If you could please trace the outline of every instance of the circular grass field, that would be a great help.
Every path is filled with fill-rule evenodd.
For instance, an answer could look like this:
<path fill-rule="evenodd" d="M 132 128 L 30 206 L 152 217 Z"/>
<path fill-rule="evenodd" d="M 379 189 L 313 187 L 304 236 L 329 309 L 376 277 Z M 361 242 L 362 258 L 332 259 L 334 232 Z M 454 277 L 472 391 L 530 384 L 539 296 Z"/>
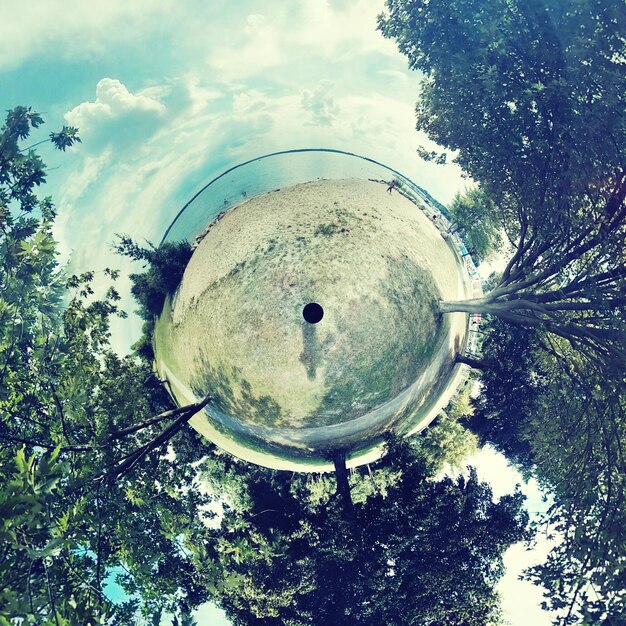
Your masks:
<path fill-rule="evenodd" d="M 409 199 L 379 183 L 360 180 L 313 181 L 262 195 L 231 209 L 209 226 L 193 254 L 175 297 L 167 303 L 155 329 L 156 363 L 180 404 L 211 394 L 214 400 L 204 419 L 217 431 L 240 446 L 279 457 L 328 457 L 334 449 L 364 448 L 392 426 L 433 404 L 444 376 L 450 376 L 455 346 L 450 320 L 439 315 L 437 301 L 459 297 L 462 284 L 457 258 L 427 217 Z"/>

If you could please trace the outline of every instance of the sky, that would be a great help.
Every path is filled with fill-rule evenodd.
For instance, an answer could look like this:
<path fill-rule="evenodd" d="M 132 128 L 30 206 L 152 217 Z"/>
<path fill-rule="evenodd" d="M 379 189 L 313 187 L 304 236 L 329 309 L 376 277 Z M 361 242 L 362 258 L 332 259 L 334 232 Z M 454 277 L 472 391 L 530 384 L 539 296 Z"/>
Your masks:
<path fill-rule="evenodd" d="M 41 136 L 66 124 L 79 127 L 82 143 L 64 153 L 41 149 L 50 171 L 45 193 L 53 196 L 59 212 L 55 233 L 70 271 L 96 270 L 96 279 L 104 285 L 104 267 L 120 268 L 125 276 L 132 267 L 111 250 L 117 232 L 157 242 L 180 207 L 209 180 L 232 165 L 273 151 L 314 147 L 335 148 L 371 157 L 403 173 L 444 203 L 470 184 L 456 165 L 437 166 L 419 159 L 416 146 L 436 147 L 415 129 L 414 108 L 419 91 L 419 76 L 408 70 L 406 59 L 376 29 L 376 18 L 385 6 L 379 0 L 294 0 L 290 2 L 162 0 L 38 0 L 0 3 L 0 100 L 5 110 L 19 104 L 31 106 L 46 118 Z M 541 591 L 516 580 L 522 568 L 546 550 L 542 545 L 530 554 L 517 545 L 506 555 L 509 569 L 501 587 L 506 617 L 512 626 L 550 624 L 550 617 L 539 610 Z M 511 491 L 521 479 L 496 452 L 485 450 L 472 460 L 482 478 L 493 483 L 496 496 Z M 140 321 L 134 317 L 113 323 L 113 344 L 122 352 L 139 336 Z M 524 486 L 529 495 L 529 508 L 537 510 L 543 506 L 537 485 Z M 207 605 L 202 624 L 227 624 Z M 133 311 L 126 278 L 120 284 L 126 310 Z"/>

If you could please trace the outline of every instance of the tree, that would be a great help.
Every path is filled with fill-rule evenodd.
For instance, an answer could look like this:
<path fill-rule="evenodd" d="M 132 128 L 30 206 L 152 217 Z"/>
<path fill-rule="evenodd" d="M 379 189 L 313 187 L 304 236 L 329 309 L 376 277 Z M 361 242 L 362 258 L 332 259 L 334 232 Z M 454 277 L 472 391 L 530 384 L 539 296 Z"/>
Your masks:
<path fill-rule="evenodd" d="M 353 511 L 353 503 L 351 495 L 351 491 L 348 478 L 348 473 L 346 463 L 346 457 L 344 452 L 337 452 L 333 459 L 337 488 L 336 494 L 340 497 L 346 515 L 351 515 Z"/>
<path fill-rule="evenodd" d="M 453 230 L 461 233 L 472 254 L 481 260 L 486 259 L 501 244 L 500 223 L 494 206 L 491 200 L 484 194 L 479 187 L 468 191 L 463 194 L 457 193 L 452 202 L 449 209 L 453 222 Z"/>
<path fill-rule="evenodd" d="M 482 376 L 483 392 L 477 400 L 475 413 L 467 422 L 480 438 L 506 454 L 528 476 L 535 476 L 550 492 L 552 504 L 538 528 L 546 528 L 563 538 L 550 552 L 546 561 L 528 572 L 527 577 L 548 589 L 551 608 L 560 612 L 559 624 L 581 623 L 585 624 L 620 623 L 624 618 L 624 569 L 626 565 L 622 547 L 626 539 L 623 502 L 626 498 L 626 404 L 626 387 L 624 381 L 608 380 L 595 370 L 586 368 L 577 353 L 554 341 L 553 349 L 564 350 L 560 359 L 540 348 L 536 330 L 520 332 L 495 319 L 490 324 L 486 348 L 492 361 Z"/>
<path fill-rule="evenodd" d="M 440 302 L 440 310 L 445 313 L 460 311 L 496 316 L 509 323 L 541 330 L 568 340 L 575 349 L 586 355 L 591 362 L 601 360 L 603 364 L 619 370 L 626 360 L 626 321 L 624 317 L 626 298 L 623 288 L 626 266 L 620 252 L 619 240 L 623 235 L 623 223 L 612 234 L 616 235 L 612 242 L 601 233 L 598 228 L 590 227 L 573 240 L 564 237 L 565 243 L 556 236 L 541 241 L 521 238 L 516 251 L 495 288 L 483 297 L 471 300 Z"/>
<path fill-rule="evenodd" d="M 0 491 L 2 549 L 0 571 L 0 621 L 19 619 L 42 624 L 129 623 L 139 608 L 147 615 L 163 609 L 183 610 L 204 600 L 209 593 L 195 573 L 191 556 L 181 548 L 181 540 L 206 532 L 199 511 L 210 499 L 199 491 L 194 464 L 206 455 L 207 447 L 183 425 L 204 403 L 177 409 L 153 374 L 151 364 L 134 355 L 120 359 L 109 347 L 109 322 L 111 315 L 121 315 L 114 283 L 118 273 L 106 270 L 103 277 L 111 283 L 103 299 L 93 298 L 94 273 L 66 278 L 56 260 L 56 246 L 50 230 L 56 213 L 50 199 L 37 197 L 37 188 L 45 182 L 45 166 L 32 147 L 22 149 L 21 142 L 43 123 L 41 117 L 28 108 L 19 107 L 9 112 L 0 133 L 0 406 L 0 474 L 2 481 Z M 105 594 L 106 577 L 117 569 L 127 572 L 120 578 L 128 591 L 139 595 L 117 606 Z M 48 137 L 62 151 L 77 140 L 76 129 L 66 128 Z M 170 456 L 164 455 L 166 446 L 176 443 Z"/>
<path fill-rule="evenodd" d="M 173 296 L 181 281 L 188 262 L 192 254 L 191 245 L 186 241 L 170 243 L 162 243 L 158 248 L 149 242 L 147 247 L 142 247 L 126 235 L 118 235 L 118 242 L 115 246 L 116 252 L 135 261 L 142 262 L 144 271 L 137 273 L 130 274 L 131 285 L 131 293 L 140 306 L 139 314 L 144 321 L 142 336 L 133 347 L 143 357 L 150 360 L 154 359 L 152 340 L 154 331 L 155 319 L 162 311 L 166 298 Z"/>
<path fill-rule="evenodd" d="M 472 453 L 476 451 L 477 441 L 470 431 L 461 425 L 459 418 L 464 415 L 464 411 L 472 411 L 469 402 L 470 384 L 468 380 L 458 392 L 454 395 L 449 404 L 420 435 L 420 449 L 428 460 L 429 467 L 433 474 L 444 469 L 446 465 L 459 469 L 464 467 L 464 461 Z M 327 453 L 334 467 L 335 496 L 340 500 L 345 516 L 352 516 L 354 512 L 355 488 L 357 501 L 362 502 L 375 492 L 386 492 L 386 486 L 395 483 L 395 475 L 389 475 L 389 468 L 384 465 L 378 470 L 376 480 L 369 474 L 375 487 L 373 492 L 370 488 L 364 488 L 364 480 L 350 480 L 350 474 L 347 468 L 347 451 L 341 450 Z M 356 468 L 351 475 L 358 476 L 363 471 Z M 329 496 L 331 492 L 327 485 L 325 496 Z"/>
<path fill-rule="evenodd" d="M 378 23 L 384 35 L 395 39 L 412 68 L 422 71 L 422 89 L 417 106 L 417 126 L 445 149 L 457 151 L 455 159 L 492 202 L 514 251 L 506 268 L 486 296 L 466 302 L 441 302 L 442 312 L 481 312 L 491 317 L 484 346 L 483 372 L 484 392 L 471 423 L 483 438 L 498 446 L 548 486 L 556 499 L 547 519 L 565 539 L 530 576 L 548 589 L 552 607 L 563 611 L 557 623 L 621 623 L 623 619 L 623 523 L 620 512 L 625 495 L 623 376 L 626 349 L 625 302 L 626 191 L 625 44 L 621 25 L 626 18 L 626 4 L 584 0 L 575 3 L 522 0 L 492 3 L 431 0 L 390 0 Z"/>
<path fill-rule="evenodd" d="M 5 252 L 0 307 L 1 385 L 0 462 L 3 549 L 0 576 L 3 602 L 0 617 L 52 625 L 96 623 L 126 624 L 136 620 L 138 612 L 156 624 L 164 611 L 173 612 L 181 623 L 192 609 L 211 597 L 220 599 L 233 615 L 252 614 L 316 620 L 312 603 L 329 594 L 332 608 L 346 624 L 353 613 L 374 620 L 367 598 L 376 590 L 367 584 L 363 567 L 367 566 L 366 536 L 357 528 L 367 518 L 378 522 L 369 530 L 373 538 L 383 531 L 383 512 L 377 518 L 365 503 L 395 492 L 403 465 L 400 460 L 371 476 L 346 477 L 349 483 L 360 482 L 353 505 L 359 516 L 349 516 L 332 489 L 323 492 L 317 505 L 300 496 L 304 483 L 212 453 L 214 449 L 184 425 L 207 401 L 176 409 L 153 373 L 150 361 L 134 354 L 121 358 L 110 349 L 109 318 L 119 313 L 115 271 L 107 270 L 102 277 L 111 284 L 103 298 L 94 298 L 94 272 L 66 278 L 55 261 L 55 245 L 50 233 L 54 210 L 50 200 L 38 200 L 33 189 L 44 180 L 43 164 L 32 154 L 27 168 L 17 142 L 29 133 L 14 134 L 11 116 L 2 132 L 4 197 L 8 197 L 0 242 Z M 463 548 L 480 572 L 441 607 L 443 596 L 425 596 L 414 610 L 454 616 L 482 593 L 473 611 L 480 618 L 497 612 L 493 584 L 497 576 L 499 549 L 520 534 L 523 523 L 519 498 L 495 506 L 477 481 L 450 481 L 440 494 L 422 479 L 424 515 L 435 501 L 449 501 L 456 517 L 444 506 L 423 523 L 453 519 L 457 529 L 468 497 L 485 500 L 476 510 L 474 532 L 489 537 L 486 551 Z M 201 464 L 219 490 L 243 493 L 237 508 L 227 506 L 220 530 L 207 527 L 205 508 L 214 498 L 198 485 Z M 119 606 L 106 597 L 106 580 L 115 572 L 129 599 Z M 446 554 L 459 570 L 465 566 L 440 535 L 422 555 Z M 398 537 L 380 538 L 379 553 L 403 545 Z M 346 584 L 330 591 L 326 582 L 338 571 Z M 269 563 L 276 566 L 271 581 L 256 587 Z M 364 563 L 356 568 L 358 586 L 350 580 L 352 554 Z M 388 560 L 376 560 L 382 583 Z M 393 614 L 393 607 L 377 610 L 376 616 Z M 402 602 L 387 589 L 391 602 Z M 480 540 L 466 540 L 478 548 Z M 497 522 L 480 526 L 479 520 Z"/>
<path fill-rule="evenodd" d="M 528 571 L 528 577 L 548 590 L 551 607 L 561 611 L 561 624 L 618 624 L 626 621 L 626 559 L 624 555 L 626 540 L 626 520 L 624 504 L 626 497 L 626 460 L 624 453 L 626 442 L 626 386 L 623 382 L 605 381 L 593 371 L 591 376 L 565 386 L 566 373 L 561 377 L 554 375 L 542 396 L 542 418 L 540 431 L 530 440 L 538 476 L 551 488 L 554 501 L 544 519 L 551 529 L 562 535 L 562 541 L 550 553 L 546 561 Z M 535 414 L 531 422 L 538 424 Z"/>
<path fill-rule="evenodd" d="M 481 392 L 474 402 L 475 413 L 461 421 L 477 434 L 482 444 L 491 443 L 526 474 L 532 471 L 534 463 L 528 439 L 522 432 L 532 432 L 533 428 L 528 423 L 533 415 L 539 414 L 540 396 L 548 374 L 543 365 L 538 331 L 533 329 L 513 329 L 506 323 L 496 318 L 489 321 L 485 327 L 485 339 L 482 349 L 489 359 L 481 373 Z"/>
<path fill-rule="evenodd" d="M 508 545 L 523 538 L 527 517 L 522 508 L 522 495 L 517 493 L 494 504 L 488 485 L 479 482 L 473 472 L 466 478 L 435 480 L 428 459 L 419 445 L 391 440 L 389 453 L 374 472 L 392 470 L 398 478 L 385 495 L 377 493 L 356 504 L 349 517 L 335 494 L 319 504 L 308 504 L 303 494 L 303 478 L 277 473 L 247 480 L 250 505 L 244 522 L 228 512 L 224 517 L 218 550 L 225 569 L 234 574 L 233 583 L 224 587 L 218 600 L 235 624 L 280 625 L 331 624 L 495 624 L 499 613 L 495 584 L 503 572 L 501 556 Z M 240 556 L 233 564 L 232 553 Z"/>
<path fill-rule="evenodd" d="M 140 312 L 144 319 L 151 319 L 156 315 L 160 314 L 166 297 L 171 296 L 179 285 L 188 262 L 191 257 L 192 251 L 191 245 L 186 241 L 171 243 L 164 243 L 158 248 L 148 242 L 148 247 L 141 247 L 129 237 L 124 235 L 118 235 L 118 242 L 114 248 L 119 254 L 144 263 L 144 272 L 130 275 L 132 286 L 131 291 L 134 297 L 142 307 Z"/>
<path fill-rule="evenodd" d="M 498 284 L 488 295 L 474 301 L 442 303 L 442 311 L 480 312 L 498 316 L 510 323 L 541 329 L 568 339 L 576 349 L 622 367 L 625 347 L 623 279 L 626 275 L 623 252 L 626 213 L 625 122 L 623 114 L 626 79 L 623 71 L 624 43 L 618 25 L 626 16 L 624 5 L 587 0 L 576 3 L 546 3 L 541 0 L 504 1 L 496 4 L 410 0 L 388 0 L 388 13 L 380 17 L 379 26 L 385 36 L 394 38 L 414 69 L 423 72 L 422 89 L 417 107 L 417 126 L 444 147 L 458 152 L 455 159 L 496 206 L 515 251 Z"/>
<path fill-rule="evenodd" d="M 541 0 L 503 1 L 495 4 L 412 0 L 389 0 L 386 13 L 379 17 L 379 28 L 385 36 L 395 39 L 401 52 L 407 56 L 410 68 L 422 71 L 421 93 L 417 106 L 417 125 L 444 148 L 459 151 L 454 160 L 485 189 L 494 202 L 510 213 L 513 228 L 519 228 L 518 211 L 521 206 L 549 227 L 552 213 L 567 214 L 572 198 L 585 197 L 593 191 L 602 199 L 601 192 L 618 182 L 623 160 L 625 126 L 623 116 L 625 79 L 622 69 L 624 45 L 620 24 L 625 11 L 623 4 L 586 0 L 576 3 L 548 3 Z"/>

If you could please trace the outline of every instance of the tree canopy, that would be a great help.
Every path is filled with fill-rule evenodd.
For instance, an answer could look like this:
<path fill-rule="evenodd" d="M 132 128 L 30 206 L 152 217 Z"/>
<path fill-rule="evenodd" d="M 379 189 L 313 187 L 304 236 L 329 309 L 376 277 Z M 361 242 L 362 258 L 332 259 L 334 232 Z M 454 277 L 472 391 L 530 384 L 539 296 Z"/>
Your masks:
<path fill-rule="evenodd" d="M 348 516 L 337 493 L 327 492 L 321 499 L 311 500 L 308 479 L 279 473 L 256 472 L 245 481 L 244 491 L 247 502 L 246 523 L 238 512 L 227 511 L 223 519 L 221 536 L 217 548 L 224 568 L 234 576 L 230 584 L 223 587 L 217 597 L 234 624 L 283 625 L 350 624 L 498 624 L 499 606 L 495 585 L 503 572 L 502 554 L 509 545 L 525 537 L 526 516 L 520 492 L 494 503 L 490 488 L 471 472 L 468 477 L 434 479 L 439 463 L 418 438 L 413 444 L 391 439 L 386 459 L 375 466 L 374 482 L 388 475 L 384 492 L 378 488 L 356 503 Z"/>
<path fill-rule="evenodd" d="M 494 3 L 433 0 L 387 0 L 387 12 L 379 17 L 379 27 L 385 36 L 395 39 L 412 68 L 421 72 L 421 88 L 417 108 L 417 127 L 445 150 L 455 152 L 454 160 L 472 177 L 491 206 L 513 250 L 508 263 L 484 297 L 462 302 L 441 302 L 442 313 L 461 311 L 486 314 L 490 322 L 482 327 L 483 359 L 472 364 L 482 368 L 482 391 L 469 424 L 483 440 L 492 443 L 548 488 L 555 501 L 544 522 L 562 541 L 529 576 L 546 587 L 550 606 L 558 610 L 557 624 L 612 624 L 624 621 L 623 501 L 626 496 L 624 454 L 624 375 L 626 360 L 626 257 L 626 116 L 626 42 L 623 31 L 626 9 L 624 2 L 519 0 L 502 0 Z"/>
<path fill-rule="evenodd" d="M 251 466 L 222 455 L 185 425 L 209 400 L 177 409 L 153 373 L 151 360 L 141 351 L 120 358 L 110 347 L 109 319 L 120 314 L 116 270 L 67 276 L 58 263 L 52 228 L 55 212 L 50 198 L 39 199 L 36 192 L 45 180 L 45 166 L 34 151 L 19 144 L 43 121 L 28 108 L 11 111 L 0 133 L 3 265 L 0 298 L 0 479 L 2 558 L 0 562 L 0 623 L 15 620 L 44 625 L 160 623 L 165 612 L 174 613 L 174 623 L 191 623 L 190 612 L 209 599 L 220 603 L 237 623 L 319 623 L 319 605 L 327 606 L 324 620 L 337 623 L 411 623 L 405 613 L 427 623 L 492 623 L 499 613 L 494 585 L 502 572 L 501 554 L 508 545 L 524 536 L 526 520 L 519 493 L 495 503 L 487 486 L 474 477 L 436 480 L 448 443 L 457 463 L 467 448 L 464 433 L 452 418 L 445 418 L 413 447 L 394 442 L 387 461 L 369 471 L 344 475 L 350 507 L 342 506 L 334 483 L 328 477 L 294 476 Z M 189 247 L 141 248 L 124 239 L 124 251 L 147 263 L 148 283 L 161 295 L 176 284 L 166 271 L 170 252 L 181 269 Z M 62 149 L 78 138 L 74 128 L 52 135 Z M 114 576 L 125 592 L 123 601 L 112 601 L 106 588 Z M 208 508 L 218 502 L 225 512 L 216 527 Z M 102 298 L 93 294 L 101 281 L 108 285 Z M 327 584 L 338 571 L 342 573 L 341 586 Z M 424 574 L 415 580 L 409 574 L 414 567 Z M 139 289 L 135 295 L 143 305 L 144 292 Z"/>
<path fill-rule="evenodd" d="M 488 312 L 514 324 L 535 327 L 569 340 L 573 347 L 621 368 L 625 357 L 624 241 L 626 214 L 626 175 L 624 164 L 626 148 L 624 42 L 619 26 L 626 18 L 625 5 L 588 0 L 575 3 L 537 0 L 504 0 L 498 3 L 389 0 L 387 13 L 380 16 L 379 26 L 385 36 L 394 38 L 414 69 L 423 73 L 417 109 L 417 127 L 446 149 L 456 151 L 455 160 L 480 186 L 497 211 L 515 250 L 495 289 L 476 301 L 442 303 L 442 311 Z"/>
<path fill-rule="evenodd" d="M 457 193 L 449 207 L 450 215 L 453 221 L 453 230 L 459 232 L 468 246 L 471 254 L 479 261 L 483 261 L 499 248 L 502 242 L 500 221 L 494 205 L 490 199 L 479 187 L 468 191 L 463 194 Z"/>
<path fill-rule="evenodd" d="M 502 321 L 494 320 L 490 324 L 485 347 L 491 361 L 481 376 L 483 391 L 476 401 L 474 413 L 466 423 L 481 439 L 499 449 L 527 475 L 536 477 L 550 493 L 551 505 L 538 527 L 562 539 L 551 551 L 545 562 L 526 573 L 529 579 L 546 587 L 551 608 L 561 611 L 563 623 L 604 624 L 620 623 L 624 618 L 624 575 L 626 564 L 623 547 L 626 540 L 624 510 L 626 471 L 626 382 L 604 377 L 596 369 L 587 369 L 576 352 L 563 346 L 566 358 L 557 359 L 540 347 L 536 330 L 514 331 Z"/>
<path fill-rule="evenodd" d="M 180 536 L 205 529 L 197 508 L 207 501 L 194 482 L 196 472 L 192 464 L 207 454 L 204 442 L 182 427 L 200 406 L 175 408 L 153 373 L 150 363 L 133 355 L 122 359 L 109 348 L 109 321 L 112 315 L 124 315 L 118 308 L 119 297 L 114 286 L 117 273 L 108 269 L 99 277 L 110 283 L 103 298 L 93 297 L 94 273 L 67 277 L 59 266 L 51 228 L 56 213 L 50 198 L 39 198 L 37 190 L 45 181 L 45 166 L 33 148 L 21 145 L 44 121 L 29 108 L 19 107 L 9 112 L 0 133 L 0 370 L 0 474 L 3 484 L 0 493 L 2 553 L 0 560 L 0 621 L 23 618 L 27 623 L 45 624 L 128 623 L 137 609 L 147 614 L 166 608 L 179 611 L 206 598 L 207 592 L 190 581 L 184 598 L 177 581 L 191 575 L 190 559 L 179 547 Z M 131 595 L 126 603 L 116 605 L 104 594 L 106 580 L 116 568 L 125 572 L 122 582 Z M 66 127 L 59 133 L 50 133 L 49 140 L 62 151 L 77 140 L 76 129 Z M 164 455 L 167 443 L 178 433 L 175 457 Z"/>
<path fill-rule="evenodd" d="M 153 336 L 155 321 L 162 311 L 166 298 L 173 296 L 181 281 L 188 262 L 192 254 L 192 246 L 186 241 L 162 243 L 158 248 L 148 241 L 145 248 L 138 244 L 128 235 L 119 235 L 114 248 L 117 253 L 143 263 L 143 271 L 130 274 L 131 294 L 140 307 L 138 313 L 144 321 L 142 335 L 133 347 L 142 357 L 150 360 L 154 359 Z"/>

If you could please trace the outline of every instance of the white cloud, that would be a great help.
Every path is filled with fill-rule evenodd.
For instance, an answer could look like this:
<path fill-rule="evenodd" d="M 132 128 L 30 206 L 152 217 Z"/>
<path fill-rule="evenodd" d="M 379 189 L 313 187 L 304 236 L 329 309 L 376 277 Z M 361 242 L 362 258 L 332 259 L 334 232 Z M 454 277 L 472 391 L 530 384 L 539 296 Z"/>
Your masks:
<path fill-rule="evenodd" d="M 409 82 L 409 77 L 406 72 L 390 69 L 381 69 L 378 73 L 386 79 L 393 79 L 399 82 L 404 86 Z"/>
<path fill-rule="evenodd" d="M 189 115 L 199 114 L 205 111 L 208 106 L 212 103 L 219 100 L 225 94 L 221 90 L 204 84 L 202 80 L 198 75 L 191 74 L 182 78 L 183 85 L 190 104 Z"/>
<path fill-rule="evenodd" d="M 291 31 L 291 40 L 305 46 L 313 46 L 328 59 L 344 61 L 372 53 L 385 56 L 397 56 L 396 47 L 394 43 L 386 39 L 376 30 L 378 14 L 384 9 L 384 1 L 374 2 L 370 0 L 356 0 L 346 3 L 333 3 L 317 0 L 304 0 L 301 4 L 302 10 L 295 30 Z"/>
<path fill-rule="evenodd" d="M 323 80 L 317 85 L 313 91 L 304 91 L 302 98 L 302 106 L 310 115 L 310 123 L 314 125 L 331 125 L 340 109 L 339 108 L 332 93 L 333 82 L 327 80 Z"/>
<path fill-rule="evenodd" d="M 104 2 L 85 2 L 81 0 L 47 0 L 38 2 L 0 2 L 0 68 L 4 70 L 12 68 L 29 58 L 39 54 L 45 54 L 50 58 L 60 58 L 75 59 L 77 55 L 94 56 L 101 54 L 108 46 L 122 42 L 133 42 L 160 27 L 165 14 L 171 13 L 175 4 L 173 0 L 108 0 Z"/>
<path fill-rule="evenodd" d="M 59 202 L 61 206 L 73 205 L 75 201 L 83 195 L 89 187 L 97 178 L 111 157 L 111 149 L 107 149 L 102 153 L 95 156 L 87 155 L 82 162 L 82 166 L 78 170 L 71 178 L 69 178 L 63 187 Z"/>
<path fill-rule="evenodd" d="M 58 202 L 59 209 L 58 216 L 55 222 L 55 230 L 61 233 L 71 228 L 72 216 L 76 216 L 74 210 L 77 202 L 97 180 L 111 158 L 111 148 L 98 155 L 93 156 L 88 155 L 80 161 L 72 176 L 68 177 L 61 190 Z M 65 237 L 59 236 L 59 249 L 63 258 L 69 257 L 71 251 L 68 247 L 69 242 Z"/>
<path fill-rule="evenodd" d="M 395 44 L 385 38 L 376 30 L 377 16 L 384 8 L 384 1 L 354 0 L 341 6 L 320 0 L 302 0 L 296 3 L 272 4 L 264 14 L 253 13 L 225 23 L 224 27 L 212 35 L 213 44 L 205 55 L 209 66 L 220 78 L 234 80 L 265 74 L 266 78 L 280 84 L 293 81 L 295 71 L 298 78 L 307 76 L 310 71 L 319 72 L 320 68 L 315 68 L 315 62 L 324 61 L 326 69 L 370 54 L 386 59 L 398 57 Z M 403 62 L 398 71 L 407 64 Z"/>
<path fill-rule="evenodd" d="M 321 0 L 302 0 L 292 3 L 272 3 L 267 6 L 254 2 L 228 4 L 218 2 L 198 3 L 191 0 L 111 0 L 89 3 L 82 0 L 47 0 L 34 3 L 0 2 L 0 69 L 16 68 L 21 62 L 38 55 L 57 60 L 95 59 L 118 52 L 121 47 L 127 47 L 132 54 L 138 54 L 144 42 L 150 46 L 177 45 L 177 53 L 192 54 L 195 68 L 199 58 L 208 58 L 210 66 L 222 74 L 219 78 L 256 75 L 260 70 L 280 67 L 290 55 L 303 60 L 313 50 L 325 59 L 353 58 L 372 51 L 387 56 L 395 54 L 395 46 L 376 31 L 376 17 L 384 8 L 384 0 L 353 0 L 349 2 L 325 2 Z M 144 55 L 160 51 L 146 47 Z"/>
<path fill-rule="evenodd" d="M 158 99 L 153 96 L 142 94 L 133 94 L 118 79 L 104 78 L 97 83 L 95 100 L 80 103 L 64 115 L 67 123 L 78 128 L 83 143 L 78 149 L 83 148 L 89 151 L 99 151 L 111 143 L 120 142 L 127 146 L 137 139 L 143 139 L 157 128 L 159 119 L 164 115 L 166 108 Z"/>
<path fill-rule="evenodd" d="M 262 111 L 268 109 L 268 99 L 263 93 L 255 89 L 252 89 L 237 93 L 233 97 L 233 112 L 236 114 L 248 114 Z"/>
<path fill-rule="evenodd" d="M 251 14 L 246 17 L 246 24 L 244 30 L 247 34 L 251 34 L 260 29 L 267 20 L 265 16 L 261 14 Z"/>
<path fill-rule="evenodd" d="M 218 41 L 210 47 L 206 59 L 209 66 L 221 80 L 232 80 L 256 75 L 284 64 L 286 60 L 284 46 L 286 23 L 286 15 L 283 9 L 274 5 L 274 15 L 270 18 L 260 14 L 248 15 L 243 22 L 239 20 L 235 21 L 215 35 Z"/>

